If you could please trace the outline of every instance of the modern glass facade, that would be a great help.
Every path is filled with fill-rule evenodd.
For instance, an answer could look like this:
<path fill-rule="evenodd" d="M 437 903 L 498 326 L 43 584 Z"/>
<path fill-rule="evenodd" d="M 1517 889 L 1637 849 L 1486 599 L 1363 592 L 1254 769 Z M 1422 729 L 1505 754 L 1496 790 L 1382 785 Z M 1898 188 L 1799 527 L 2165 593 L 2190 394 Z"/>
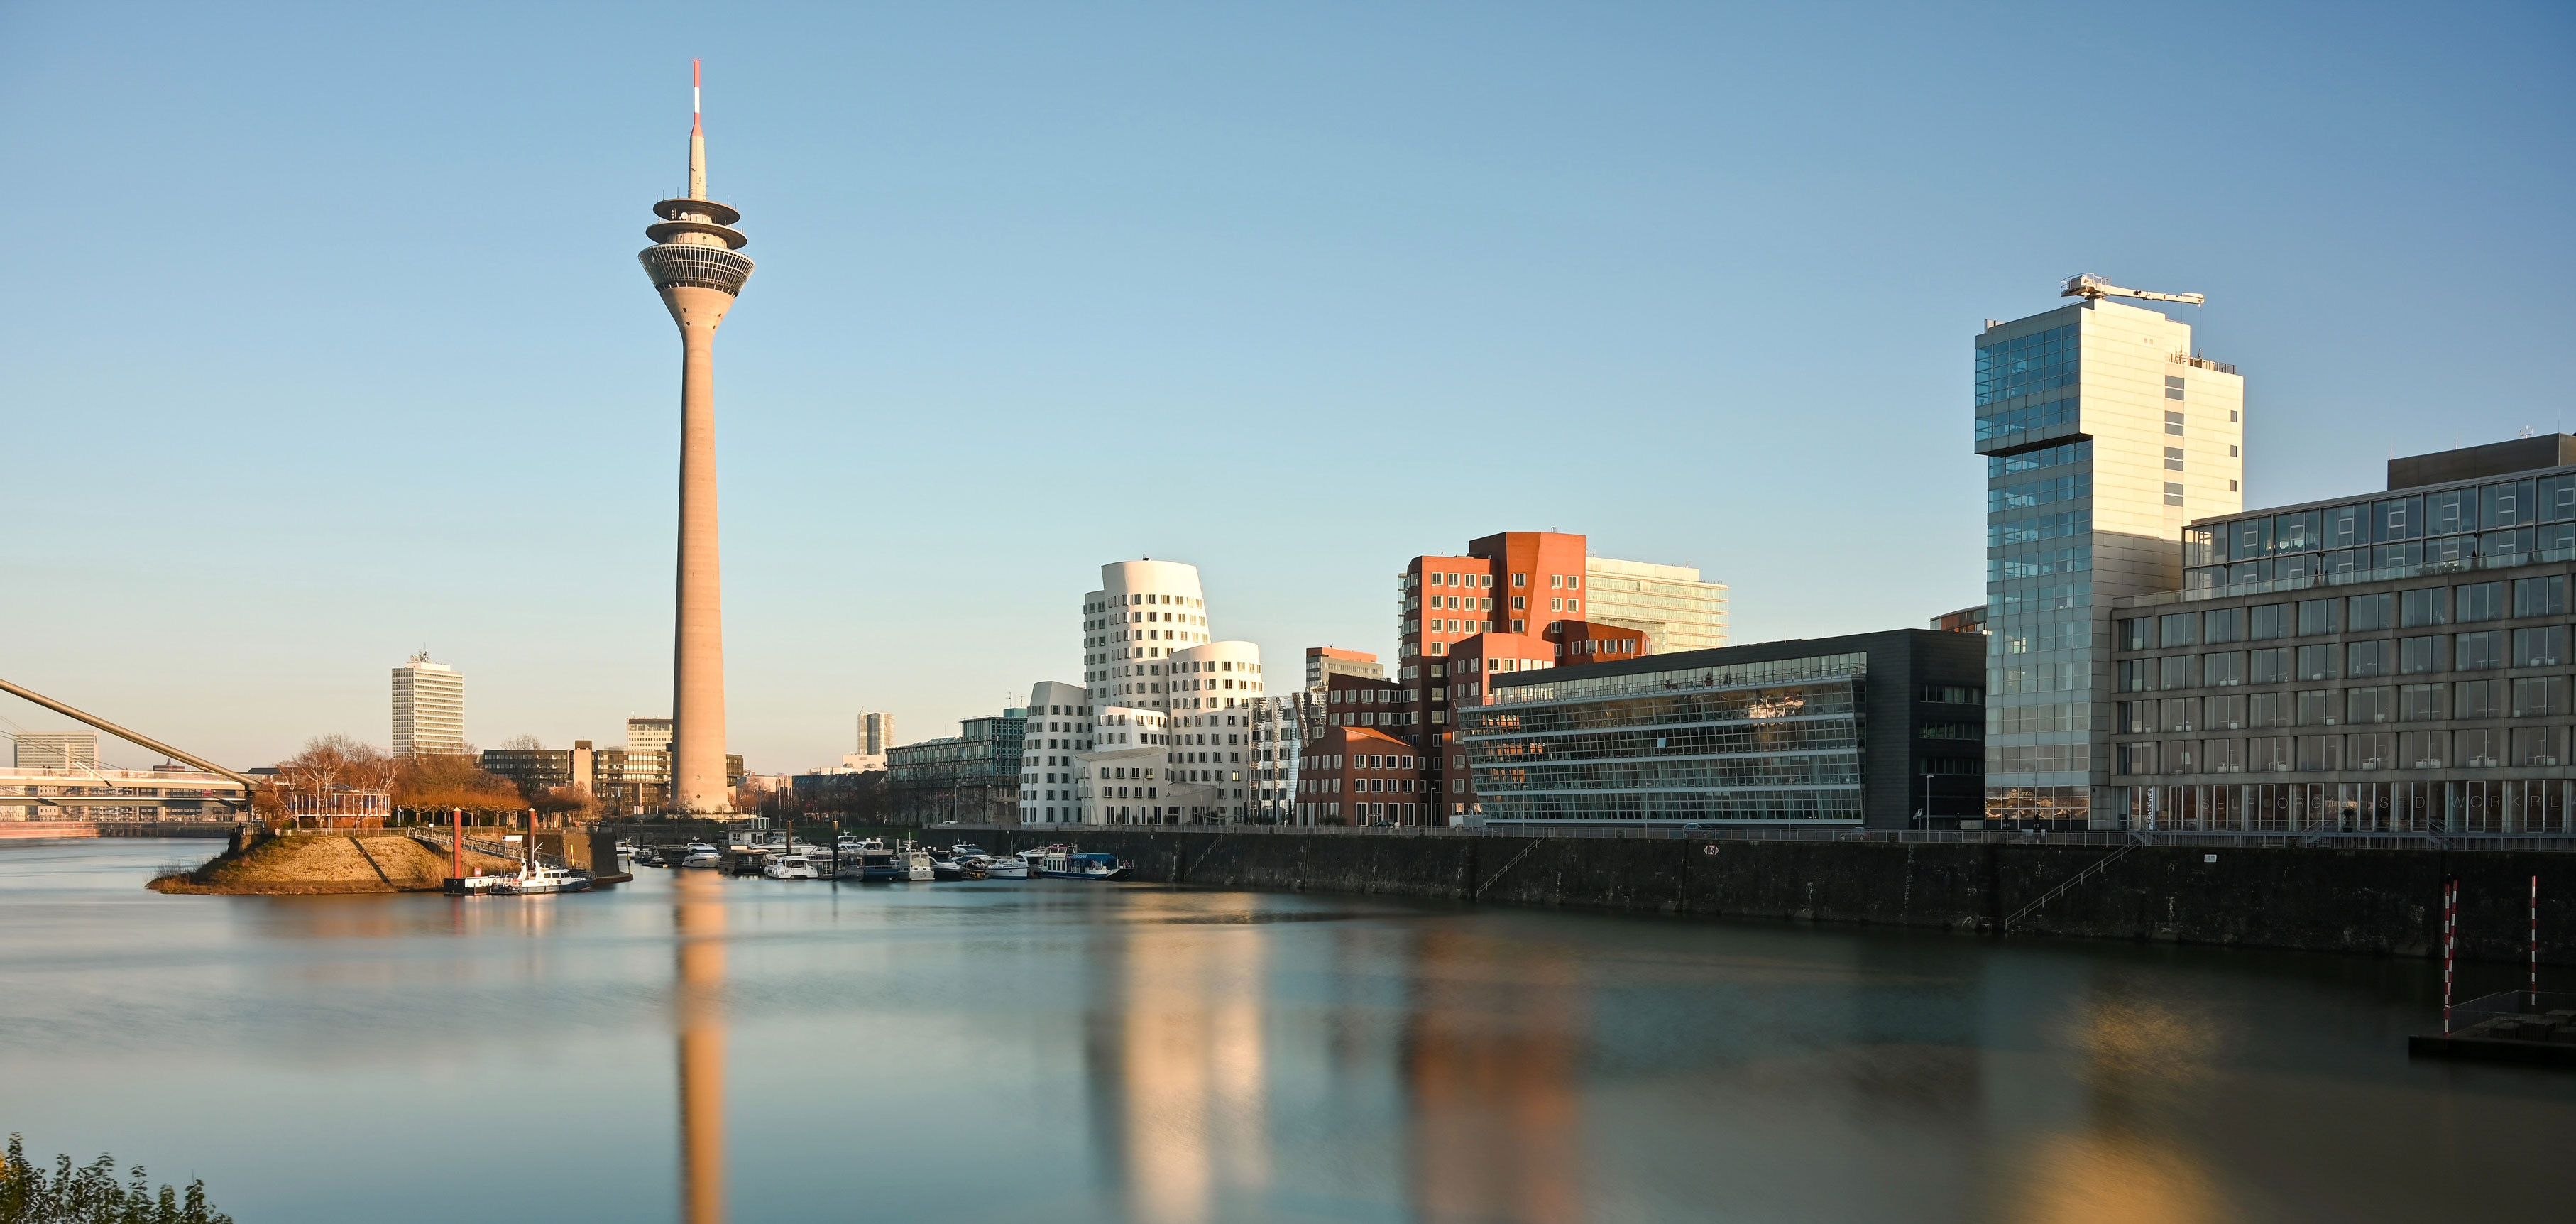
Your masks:
<path fill-rule="evenodd" d="M 2241 503 L 2242 383 L 2232 368 L 2191 355 L 2190 328 L 2154 311 L 2093 300 L 1986 329 L 1976 348 L 1975 449 L 1987 460 L 1987 648 L 1986 808 L 1988 816 L 2107 822 L 2095 811 L 2108 780 L 2095 746 L 2109 713 L 2099 645 L 2105 639 L 2109 598 L 2172 589 L 2180 582 L 2177 547 L 2189 519 L 2233 512 Z"/>
<path fill-rule="evenodd" d="M 1546 682 L 1495 688 L 1490 706 L 1460 708 L 1459 737 L 1487 823 L 1542 820 L 1828 822 L 1858 823 L 1862 817 L 1860 690 L 1868 673 L 1866 652 L 1591 676 L 1569 673 Z"/>
<path fill-rule="evenodd" d="M 2189 527 L 2184 535 L 2185 599 L 2392 579 L 2576 558 L 2576 470 L 2526 474 L 2519 478 L 2396 491 L 2382 497 L 2278 511 Z"/>
<path fill-rule="evenodd" d="M 2571 708 L 2571 590 L 2576 581 L 2569 559 L 2525 561 L 2519 555 L 2507 573 L 2483 572 L 2476 562 L 2388 581 L 2305 575 L 2298 591 L 2242 591 L 2187 601 L 2171 596 L 2119 612 L 2113 654 L 2116 701 L 2112 742 L 2119 809 L 2132 827 L 2196 830 L 2513 833 L 2566 833 L 2576 708 Z"/>

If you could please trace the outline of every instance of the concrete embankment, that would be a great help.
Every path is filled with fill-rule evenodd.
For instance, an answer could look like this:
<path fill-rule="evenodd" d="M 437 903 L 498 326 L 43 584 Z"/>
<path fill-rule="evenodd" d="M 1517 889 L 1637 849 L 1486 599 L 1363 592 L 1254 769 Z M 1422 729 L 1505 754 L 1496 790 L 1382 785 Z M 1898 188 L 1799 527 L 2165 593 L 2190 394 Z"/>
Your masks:
<path fill-rule="evenodd" d="M 195 871 L 154 879 L 149 887 L 164 893 L 240 895 L 312 895 L 437 891 L 452 869 L 451 858 L 403 834 L 361 833 L 344 835 L 300 834 L 264 838 L 220 856 Z M 516 870 L 514 861 L 468 850 L 466 870 L 499 873 Z"/>
<path fill-rule="evenodd" d="M 1069 841 L 1134 862 L 1140 879 L 1211 887 L 1357 893 L 1650 913 L 1801 920 L 1991 932 L 2062 883 L 2111 858 L 2114 847 L 1962 842 L 1892 843 L 1382 835 L 978 828 L 925 830 L 935 838 L 955 831 L 993 850 Z M 2531 878 L 2541 877 L 2541 958 L 2551 964 L 2576 964 L 2576 855 L 2536 852 L 2276 847 L 2136 846 L 2012 925 L 2010 933 L 2421 957 L 2441 954 L 2441 882 L 2461 880 L 2460 951 L 2472 959 L 2514 961 L 2527 956 Z"/>

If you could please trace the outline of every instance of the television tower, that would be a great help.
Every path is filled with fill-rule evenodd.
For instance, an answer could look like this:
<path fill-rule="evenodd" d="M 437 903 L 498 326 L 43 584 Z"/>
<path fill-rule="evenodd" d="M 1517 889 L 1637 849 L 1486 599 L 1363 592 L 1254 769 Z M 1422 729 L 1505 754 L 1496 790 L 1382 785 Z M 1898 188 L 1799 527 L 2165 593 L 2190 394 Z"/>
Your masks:
<path fill-rule="evenodd" d="M 670 809 L 693 813 L 731 811 L 726 772 L 726 733 L 711 348 L 716 330 L 752 272 L 753 262 L 737 253 L 748 239 L 734 227 L 739 211 L 706 198 L 703 132 L 699 109 L 700 69 L 692 60 L 693 109 L 686 196 L 656 203 L 657 221 L 645 231 L 654 244 L 638 256 L 680 331 L 683 343 L 682 417 Z"/>

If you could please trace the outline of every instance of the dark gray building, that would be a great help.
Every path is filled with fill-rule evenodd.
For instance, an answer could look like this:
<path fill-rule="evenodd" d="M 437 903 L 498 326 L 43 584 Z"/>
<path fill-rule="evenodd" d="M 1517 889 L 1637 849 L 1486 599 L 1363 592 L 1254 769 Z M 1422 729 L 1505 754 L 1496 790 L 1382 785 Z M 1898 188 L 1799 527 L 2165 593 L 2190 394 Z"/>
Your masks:
<path fill-rule="evenodd" d="M 961 823 L 1017 823 L 1022 745 L 1028 721 L 1028 711 L 1014 708 L 998 716 L 961 720 L 961 735 L 890 748 L 887 752 L 889 818 L 898 823 L 933 824 L 952 819 Z"/>
<path fill-rule="evenodd" d="M 1951 827 L 1983 814 L 1985 639 L 1972 633 L 1896 630 L 1831 638 L 1764 643 L 1489 676 L 1485 705 L 1458 707 L 1457 751 L 1466 757 L 1482 822 L 1757 823 L 1837 824 L 1873 828 Z"/>
<path fill-rule="evenodd" d="M 2111 655 L 2114 716 L 2107 734 L 2116 812 L 2128 827 L 2228 831 L 2551 833 L 2567 831 L 2570 767 L 2571 584 L 2576 584 L 2576 437 L 2556 435 L 2392 460 L 2387 491 L 2197 521 L 2184 534 L 2185 589 L 2117 602 Z"/>

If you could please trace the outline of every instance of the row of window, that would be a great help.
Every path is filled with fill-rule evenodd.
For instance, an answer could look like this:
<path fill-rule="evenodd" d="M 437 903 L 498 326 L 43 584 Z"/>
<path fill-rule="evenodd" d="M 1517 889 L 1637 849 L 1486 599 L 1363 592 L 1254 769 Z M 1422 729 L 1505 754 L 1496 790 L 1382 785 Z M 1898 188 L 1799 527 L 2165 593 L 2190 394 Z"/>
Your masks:
<path fill-rule="evenodd" d="M 1981 408 L 1997 402 L 2076 385 L 2080 344 L 2077 325 L 2070 324 L 1977 348 L 1976 353 L 1976 405 Z"/>
<path fill-rule="evenodd" d="M 2255 559 L 2290 553 L 2325 551 L 2506 528 L 2576 522 L 2576 472 L 2320 509 L 2252 517 L 2185 529 L 2185 565 L 2199 565 Z"/>
<path fill-rule="evenodd" d="M 2145 700 L 2115 703 L 2115 729 L 2126 734 L 2182 731 L 2482 719 L 2556 717 L 2569 714 L 2569 678 L 2562 676 L 2504 679 Z"/>
<path fill-rule="evenodd" d="M 2115 664 L 2116 692 L 2144 692 L 2356 678 L 2561 665 L 2569 660 L 2567 625 L 2398 638 L 2122 660 Z"/>
<path fill-rule="evenodd" d="M 2440 625 L 2497 619 L 2563 615 L 2569 611 L 2570 588 L 2565 574 L 2545 577 L 2434 587 L 2199 612 L 2186 612 L 2120 620 L 2115 639 L 2120 650 L 2128 651 Z"/>
<path fill-rule="evenodd" d="M 2563 558 L 2576 549 L 2576 523 L 2563 523 L 2399 544 L 2393 544 L 2187 568 L 2184 590 L 2202 592 L 2274 582 L 2297 582 L 2348 575 L 2383 574 L 2397 578 L 2417 573 L 2520 566 L 2546 559 Z"/>
<path fill-rule="evenodd" d="M 2115 770 L 2122 775 L 2221 774 L 2309 771 L 2518 767 L 2533 768 L 2559 767 L 2568 764 L 2569 728 L 2564 726 L 2466 729 L 2151 741 L 2117 745 Z"/>

